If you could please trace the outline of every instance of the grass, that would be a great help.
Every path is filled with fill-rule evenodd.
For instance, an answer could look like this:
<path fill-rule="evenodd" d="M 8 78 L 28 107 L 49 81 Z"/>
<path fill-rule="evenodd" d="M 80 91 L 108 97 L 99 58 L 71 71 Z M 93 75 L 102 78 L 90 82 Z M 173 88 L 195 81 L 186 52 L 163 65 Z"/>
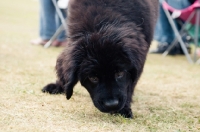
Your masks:
<path fill-rule="evenodd" d="M 54 68 L 56 59 L 63 48 L 52 48 L 45 49 L 39 46 L 34 46 L 29 44 L 30 40 L 38 36 L 38 1 L 34 0 L 21 0 L 13 1 L 9 0 L 3 1 L 0 1 L 0 78 L 0 132 L 7 132 L 26 131 L 33 132 L 86 132 L 90 131 L 95 132 L 190 132 L 200 132 L 200 65 L 190 65 L 184 56 L 168 56 L 165 58 L 159 55 L 148 55 L 147 61 L 144 70 L 143 74 L 135 90 L 134 102 L 132 107 L 135 117 L 133 120 L 125 119 L 120 116 L 113 116 L 100 112 L 94 107 L 88 94 L 84 88 L 77 84 L 74 95 L 68 102 L 64 95 L 51 95 L 42 93 L 41 88 L 47 83 L 55 81 L 56 78 Z"/>

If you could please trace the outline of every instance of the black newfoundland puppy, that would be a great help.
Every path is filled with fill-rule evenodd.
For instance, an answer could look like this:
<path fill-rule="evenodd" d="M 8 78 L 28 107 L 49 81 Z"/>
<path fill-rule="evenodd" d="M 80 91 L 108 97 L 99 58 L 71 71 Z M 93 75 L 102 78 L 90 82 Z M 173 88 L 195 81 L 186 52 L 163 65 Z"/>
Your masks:
<path fill-rule="evenodd" d="M 68 37 L 69 47 L 66 48 L 57 59 L 56 69 L 58 78 L 56 83 L 51 83 L 44 87 L 42 91 L 52 94 L 65 93 L 67 98 L 70 99 L 73 93 L 73 88 L 78 81 L 86 88 L 90 95 L 94 104 L 100 111 L 108 113 L 118 113 L 127 118 L 132 118 L 133 116 L 131 109 L 131 103 L 135 85 L 136 85 L 141 74 L 142 73 L 146 57 L 153 36 L 153 32 L 157 14 L 158 4 L 158 0 L 70 0 L 68 10 Z"/>

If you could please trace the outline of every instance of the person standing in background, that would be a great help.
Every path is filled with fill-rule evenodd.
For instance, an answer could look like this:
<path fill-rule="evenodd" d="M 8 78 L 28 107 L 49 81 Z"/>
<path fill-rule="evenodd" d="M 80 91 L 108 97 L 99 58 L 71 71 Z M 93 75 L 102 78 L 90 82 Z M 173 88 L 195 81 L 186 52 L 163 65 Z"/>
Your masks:
<path fill-rule="evenodd" d="M 155 39 L 158 43 L 157 49 L 153 50 L 152 50 L 148 53 L 155 54 L 161 54 L 165 52 L 165 51 L 170 45 L 175 38 L 175 34 L 169 22 L 161 4 L 160 4 L 159 9 L 159 17 L 158 17 L 155 29 L 154 36 L 154 41 Z M 171 6 L 177 9 L 182 9 L 186 8 L 192 4 L 193 4 L 195 0 L 167 0 L 167 3 Z M 182 50 L 180 46 L 176 47 L 174 47 L 169 53 L 170 55 L 183 54 Z M 175 21 L 177 26 L 178 26 L 178 24 L 175 19 Z M 163 0 L 159 0 L 160 2 L 161 3 L 162 1 Z"/>
<path fill-rule="evenodd" d="M 62 24 L 60 19 L 56 11 L 56 9 L 52 1 L 53 0 L 39 0 L 40 4 L 39 25 L 39 38 L 37 39 L 31 40 L 31 44 L 36 45 L 44 45 L 49 41 L 61 24 Z M 55 41 L 50 45 L 53 46 L 58 47 L 61 46 L 65 46 L 67 44 L 66 37 L 66 33 L 64 30 L 62 33 L 61 32 Z M 62 15 L 63 13 L 64 18 L 66 18 L 66 11 L 63 9 L 61 9 Z"/>

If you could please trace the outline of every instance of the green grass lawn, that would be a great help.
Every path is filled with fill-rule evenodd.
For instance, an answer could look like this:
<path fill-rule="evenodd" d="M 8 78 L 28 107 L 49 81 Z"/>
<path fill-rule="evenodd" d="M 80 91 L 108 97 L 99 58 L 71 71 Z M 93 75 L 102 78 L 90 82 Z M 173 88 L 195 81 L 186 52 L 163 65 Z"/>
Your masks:
<path fill-rule="evenodd" d="M 89 95 L 84 88 L 77 84 L 74 95 L 70 100 L 66 100 L 65 95 L 51 95 L 42 93 L 41 88 L 48 83 L 55 81 L 56 77 L 54 69 L 56 59 L 63 48 L 50 48 L 46 49 L 40 46 L 34 46 L 30 44 L 30 40 L 38 37 L 38 16 L 39 4 L 37 0 L 1 0 L 0 3 L 0 95 L 0 132 L 53 132 L 142 132 L 196 132 L 200 131 L 200 65 L 195 65 L 189 64 L 184 56 L 168 56 L 164 58 L 159 55 L 148 55 L 144 71 L 137 86 L 135 91 L 134 102 L 132 108 L 135 118 L 131 120 L 118 116 L 114 116 L 99 112 L 93 105 Z"/>

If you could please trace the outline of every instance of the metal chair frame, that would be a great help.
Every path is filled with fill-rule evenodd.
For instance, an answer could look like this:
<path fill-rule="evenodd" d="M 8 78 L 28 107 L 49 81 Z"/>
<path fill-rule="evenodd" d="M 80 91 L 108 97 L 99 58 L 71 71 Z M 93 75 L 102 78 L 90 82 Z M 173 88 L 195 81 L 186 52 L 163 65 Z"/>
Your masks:
<path fill-rule="evenodd" d="M 178 30 L 173 19 L 171 14 L 169 13 L 170 11 L 163 6 L 164 11 L 174 32 L 176 36 L 175 40 L 172 43 L 169 47 L 163 54 L 164 58 L 166 56 L 175 45 L 179 43 L 189 63 L 196 63 L 194 62 L 200 63 L 200 60 L 197 60 L 196 52 L 195 54 L 194 52 L 194 58 L 192 59 L 188 52 L 185 44 L 182 39 L 181 35 L 185 29 L 186 25 L 191 22 L 194 17 L 196 17 L 195 24 L 195 38 L 194 36 L 195 50 L 194 48 L 195 52 L 198 46 L 198 40 L 199 42 L 198 37 L 199 32 L 200 16 L 200 7 L 195 8 L 193 12 L 189 15 L 187 19 L 183 25 L 180 31 L 178 31 Z M 161 4 L 163 5 L 163 4 L 167 1 L 163 0 Z M 197 0 L 195 1 L 200 3 L 200 0 Z"/>

